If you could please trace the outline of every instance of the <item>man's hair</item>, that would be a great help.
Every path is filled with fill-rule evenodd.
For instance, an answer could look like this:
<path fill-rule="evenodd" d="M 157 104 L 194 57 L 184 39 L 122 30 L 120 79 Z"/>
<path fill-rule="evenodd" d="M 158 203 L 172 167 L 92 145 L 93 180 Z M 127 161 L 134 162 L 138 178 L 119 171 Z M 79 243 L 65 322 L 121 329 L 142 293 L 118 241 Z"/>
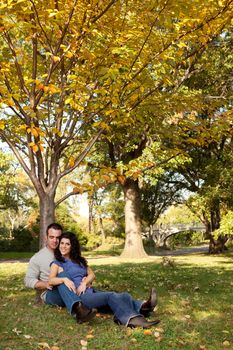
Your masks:
<path fill-rule="evenodd" d="M 50 228 L 51 230 L 51 228 L 55 230 L 58 230 L 63 231 L 63 229 L 61 225 L 57 223 L 50 223 L 52 224 L 48 225 L 46 232 L 46 233 L 48 237 L 48 232 Z"/>

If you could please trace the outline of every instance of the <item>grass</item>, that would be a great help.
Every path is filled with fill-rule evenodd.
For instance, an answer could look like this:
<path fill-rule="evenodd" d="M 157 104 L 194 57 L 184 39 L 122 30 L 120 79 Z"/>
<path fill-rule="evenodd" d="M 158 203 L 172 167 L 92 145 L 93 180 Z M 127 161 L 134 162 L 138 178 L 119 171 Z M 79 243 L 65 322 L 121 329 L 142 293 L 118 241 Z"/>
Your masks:
<path fill-rule="evenodd" d="M 111 315 L 99 315 L 89 324 L 77 325 L 64 309 L 43 305 L 37 306 L 33 304 L 34 291 L 24 288 L 23 279 L 27 266 L 27 262 L 0 262 L 0 350 L 22 350 L 47 349 L 57 346 L 61 350 L 83 350 L 80 340 L 87 340 L 87 350 L 153 350 L 176 350 L 183 349 L 187 350 L 204 349 L 210 350 L 233 349 L 233 309 L 232 298 L 233 276 L 233 253 L 222 256 L 193 255 L 173 258 L 174 266 L 165 266 L 161 257 L 152 257 L 138 261 L 124 261 L 116 257 L 92 257 L 89 261 L 97 276 L 96 287 L 100 289 L 130 292 L 136 298 L 143 299 L 147 297 L 150 286 L 156 286 L 159 297 L 159 303 L 154 317 L 161 319 L 161 323 L 150 332 L 145 332 L 141 329 L 131 329 L 115 325 Z"/>
<path fill-rule="evenodd" d="M 28 259 L 35 253 L 33 252 L 0 252 L 0 260 L 4 260 L 19 259 Z"/>

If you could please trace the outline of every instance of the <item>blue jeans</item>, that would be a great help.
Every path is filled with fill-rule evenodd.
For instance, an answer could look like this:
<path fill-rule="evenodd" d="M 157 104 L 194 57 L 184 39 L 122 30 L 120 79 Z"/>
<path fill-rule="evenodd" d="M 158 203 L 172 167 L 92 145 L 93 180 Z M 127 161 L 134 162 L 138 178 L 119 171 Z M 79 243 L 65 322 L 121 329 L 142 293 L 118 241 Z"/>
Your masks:
<path fill-rule="evenodd" d="M 51 305 L 55 305 L 62 306 L 63 308 L 65 305 L 70 314 L 72 314 L 74 304 L 81 301 L 80 297 L 72 291 L 70 291 L 64 283 L 63 283 L 50 290 L 48 290 L 46 294 L 45 303 Z M 64 272 L 60 272 L 57 276 L 60 277 L 67 277 L 67 274 L 63 271 Z"/>
<path fill-rule="evenodd" d="M 129 293 L 122 293 L 110 292 L 96 291 L 92 293 L 85 293 L 80 296 L 81 301 L 86 307 L 90 308 L 100 308 L 104 306 L 108 305 L 112 311 L 114 315 L 123 325 L 127 325 L 129 321 L 132 317 L 135 317 L 140 315 L 139 311 L 143 303 L 143 302 L 138 300 L 134 300 Z"/>
<path fill-rule="evenodd" d="M 70 314 L 72 314 L 74 304 L 81 301 L 85 306 L 91 309 L 94 308 L 100 308 L 104 306 L 109 306 L 114 315 L 122 324 L 127 325 L 130 318 L 140 315 L 140 309 L 144 301 L 134 300 L 129 293 L 120 293 L 110 292 L 96 291 L 92 293 L 88 292 L 83 294 L 79 296 L 73 292 L 68 289 L 65 284 L 62 283 L 46 293 L 46 297 L 45 302 L 50 305 L 67 306 L 66 307 Z M 67 277 L 67 275 L 64 271 L 58 274 L 58 277 Z"/>

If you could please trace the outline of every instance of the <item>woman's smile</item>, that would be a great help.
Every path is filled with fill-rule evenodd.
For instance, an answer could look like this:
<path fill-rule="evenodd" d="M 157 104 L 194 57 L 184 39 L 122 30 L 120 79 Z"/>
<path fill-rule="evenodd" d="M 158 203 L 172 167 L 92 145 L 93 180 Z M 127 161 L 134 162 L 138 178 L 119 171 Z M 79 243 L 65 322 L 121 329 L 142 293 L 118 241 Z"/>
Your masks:
<path fill-rule="evenodd" d="M 66 257 L 69 257 L 71 249 L 71 244 L 69 239 L 67 238 L 62 238 L 60 242 L 59 249 L 62 255 Z"/>

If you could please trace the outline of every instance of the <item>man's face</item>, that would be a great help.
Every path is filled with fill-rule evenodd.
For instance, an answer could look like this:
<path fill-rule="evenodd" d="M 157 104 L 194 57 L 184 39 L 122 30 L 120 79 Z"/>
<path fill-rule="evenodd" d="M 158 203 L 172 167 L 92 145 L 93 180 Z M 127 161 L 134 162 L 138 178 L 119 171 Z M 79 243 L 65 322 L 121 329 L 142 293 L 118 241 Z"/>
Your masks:
<path fill-rule="evenodd" d="M 48 230 L 47 241 L 47 246 L 50 250 L 54 251 L 57 247 L 59 243 L 59 237 L 61 236 L 62 232 L 61 230 L 58 230 L 51 228 Z"/>

